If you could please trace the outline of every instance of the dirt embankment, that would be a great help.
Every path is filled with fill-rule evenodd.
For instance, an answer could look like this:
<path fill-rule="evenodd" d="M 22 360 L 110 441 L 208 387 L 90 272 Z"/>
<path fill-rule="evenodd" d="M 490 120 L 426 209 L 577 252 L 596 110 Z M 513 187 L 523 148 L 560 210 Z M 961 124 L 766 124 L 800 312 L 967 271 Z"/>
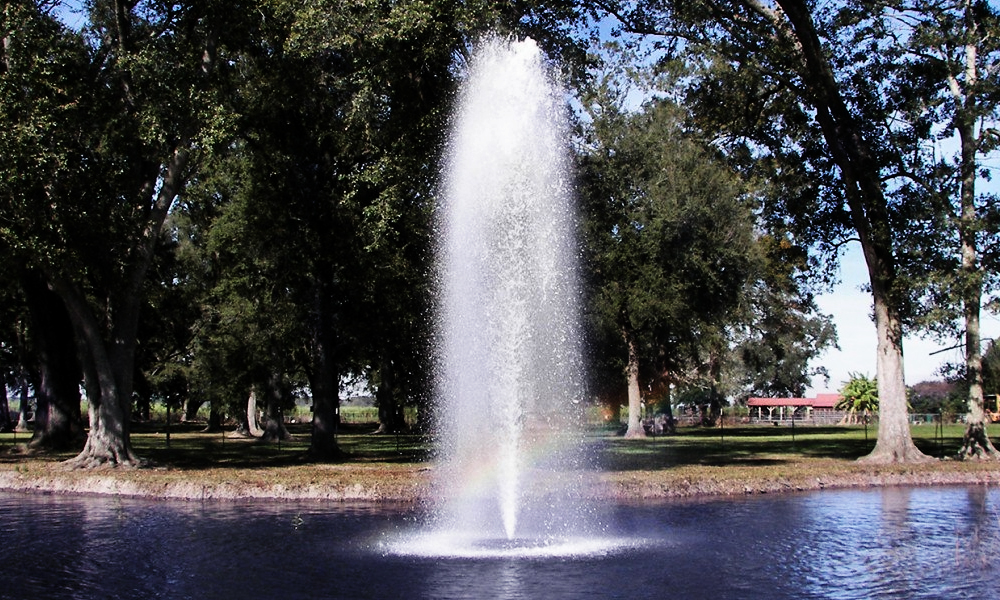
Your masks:
<path fill-rule="evenodd" d="M 149 468 L 127 469 L 109 468 L 86 471 L 67 470 L 58 463 L 22 463 L 17 465 L 0 465 L 0 489 L 27 492 L 106 495 L 129 497 L 193 500 L 305 500 L 395 502 L 414 500 L 426 496 L 430 481 L 429 470 L 425 465 L 314 465 L 282 468 L 236 469 L 221 468 L 192 470 L 165 468 Z"/>
<path fill-rule="evenodd" d="M 854 462 L 832 465 L 804 465 L 800 468 L 787 468 L 777 472 L 768 471 L 762 472 L 736 467 L 722 467 L 717 470 L 697 469 L 658 473 L 642 472 L 627 472 L 605 473 L 602 478 L 602 496 L 617 500 L 749 495 L 832 489 L 858 489 L 893 486 L 1000 485 L 1000 463 L 936 463 L 916 466 L 892 465 L 876 467 L 859 465 Z"/>
<path fill-rule="evenodd" d="M 313 500 L 322 501 L 417 502 L 429 497 L 435 468 L 423 465 L 365 464 L 309 465 L 275 469 L 214 469 L 190 470 L 163 468 L 68 471 L 56 463 L 32 462 L 0 466 L 0 489 L 24 492 L 85 494 L 192 500 Z M 650 471 L 618 471 L 594 473 L 591 494 L 598 499 L 619 501 L 765 494 L 798 491 L 906 485 L 1000 485 L 1000 463 L 963 463 L 945 461 L 923 465 L 895 465 L 876 467 L 845 461 L 806 461 L 774 468 L 735 466 L 713 467 L 687 467 Z"/>

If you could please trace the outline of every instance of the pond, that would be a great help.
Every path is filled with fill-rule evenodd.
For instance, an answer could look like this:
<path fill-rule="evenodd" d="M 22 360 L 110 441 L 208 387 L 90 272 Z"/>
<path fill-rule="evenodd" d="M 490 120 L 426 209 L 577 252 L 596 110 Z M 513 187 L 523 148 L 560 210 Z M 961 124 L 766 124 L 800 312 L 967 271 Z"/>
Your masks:
<path fill-rule="evenodd" d="M 417 529 L 422 515 L 410 508 L 344 504 L 183 502 L 0 493 L 0 598 L 404 598 L 408 599 L 491 598 L 715 598 L 990 598 L 1000 592 L 1000 489 L 977 486 L 834 491 L 699 501 L 620 504 L 607 508 L 606 541 L 561 555 L 500 554 L 481 557 L 398 551 Z"/>

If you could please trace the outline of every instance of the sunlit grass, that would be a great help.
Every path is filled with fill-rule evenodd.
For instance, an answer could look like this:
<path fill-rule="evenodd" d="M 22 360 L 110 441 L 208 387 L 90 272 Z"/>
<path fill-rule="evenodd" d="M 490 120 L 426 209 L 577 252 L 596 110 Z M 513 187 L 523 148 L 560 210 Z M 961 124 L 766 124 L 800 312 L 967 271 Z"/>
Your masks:
<path fill-rule="evenodd" d="M 998 463 L 945 460 L 925 464 L 876 466 L 859 463 L 857 459 L 871 452 L 875 445 L 877 430 L 873 425 L 866 432 L 863 426 L 796 427 L 784 426 L 743 426 L 727 428 L 681 428 L 676 434 L 635 440 L 604 436 L 592 440 L 596 466 L 614 489 L 613 495 L 630 498 L 722 493 L 755 493 L 842 486 L 862 486 L 893 483 L 945 483 L 962 477 L 995 480 L 1000 470 Z M 928 455 L 943 458 L 955 457 L 961 445 L 965 426 L 928 424 L 911 427 L 912 435 L 917 446 Z"/>
<path fill-rule="evenodd" d="M 668 468 L 683 465 L 707 465 L 722 466 L 813 458 L 854 460 L 869 453 L 876 443 L 877 429 L 871 425 L 866 432 L 863 426 L 794 427 L 786 426 L 745 426 L 722 428 L 679 428 L 677 434 L 634 440 L 605 436 L 600 438 L 595 450 L 600 457 L 602 467 L 608 470 L 626 470 Z M 955 456 L 961 446 L 964 429 L 963 425 L 945 425 L 943 429 L 932 424 L 911 427 L 914 441 L 924 453 L 937 457 Z"/>

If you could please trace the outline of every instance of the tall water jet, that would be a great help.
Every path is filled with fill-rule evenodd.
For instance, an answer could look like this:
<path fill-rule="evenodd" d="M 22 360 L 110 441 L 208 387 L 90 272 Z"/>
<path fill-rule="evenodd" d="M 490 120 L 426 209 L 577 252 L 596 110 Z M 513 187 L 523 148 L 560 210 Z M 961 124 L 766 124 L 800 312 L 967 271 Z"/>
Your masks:
<path fill-rule="evenodd" d="M 438 426 L 442 432 L 441 527 L 459 530 L 476 539 L 529 539 L 539 543 L 579 531 L 579 509 L 570 494 L 572 463 L 579 458 L 579 423 L 577 415 L 583 393 L 583 373 L 580 346 L 576 222 L 569 164 L 564 98 L 548 76 L 541 51 L 532 40 L 517 42 L 494 40 L 482 44 L 471 61 L 452 126 L 444 176 L 444 193 L 438 221 L 443 239 L 439 248 L 441 294 L 439 319 L 440 347 Z"/>

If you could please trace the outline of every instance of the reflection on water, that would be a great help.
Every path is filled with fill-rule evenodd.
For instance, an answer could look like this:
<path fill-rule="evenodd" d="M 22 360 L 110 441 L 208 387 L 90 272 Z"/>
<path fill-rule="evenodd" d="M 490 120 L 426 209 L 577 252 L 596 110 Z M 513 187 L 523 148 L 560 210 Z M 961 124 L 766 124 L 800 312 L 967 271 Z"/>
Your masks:
<path fill-rule="evenodd" d="M 414 535 L 423 516 L 402 508 L 316 503 L 183 503 L 0 493 L 0 598 L 501 598 L 732 598 L 993 598 L 1000 588 L 1000 489 L 981 487 L 893 488 L 870 491 L 840 491 L 680 503 L 648 503 L 616 506 L 610 513 L 616 546 L 596 542 L 597 551 L 551 556 L 517 555 L 516 549 L 486 557 L 397 552 L 395 544 Z"/>

